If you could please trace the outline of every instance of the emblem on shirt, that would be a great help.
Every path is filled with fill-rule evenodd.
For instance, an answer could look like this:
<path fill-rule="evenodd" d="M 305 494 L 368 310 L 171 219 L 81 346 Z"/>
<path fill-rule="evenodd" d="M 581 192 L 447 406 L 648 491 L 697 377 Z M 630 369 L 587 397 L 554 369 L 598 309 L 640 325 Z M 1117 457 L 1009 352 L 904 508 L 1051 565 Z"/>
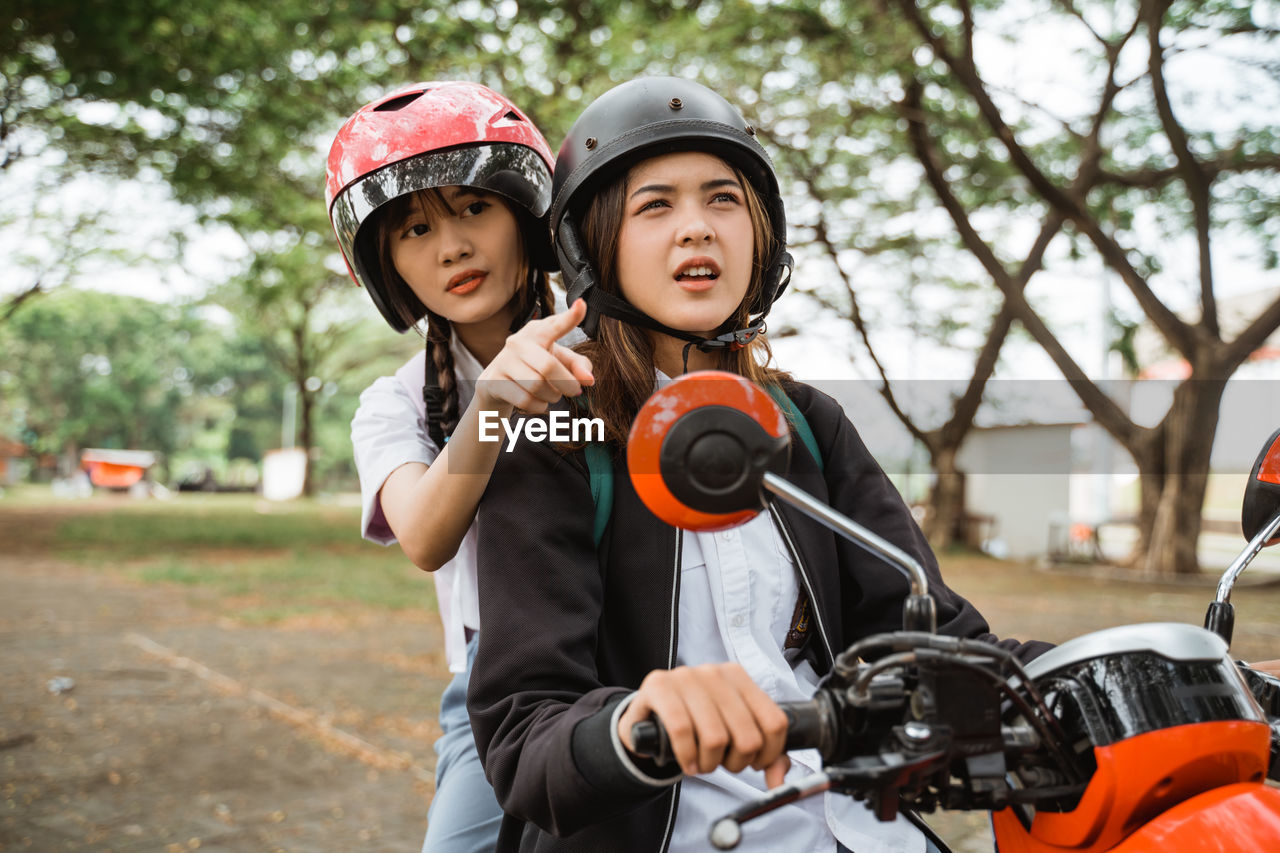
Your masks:
<path fill-rule="evenodd" d="M 809 636 L 810 622 L 810 604 L 808 595 L 802 590 L 798 595 L 796 604 L 791 621 L 791 626 L 787 633 L 784 645 L 784 650 L 802 648 Z"/>

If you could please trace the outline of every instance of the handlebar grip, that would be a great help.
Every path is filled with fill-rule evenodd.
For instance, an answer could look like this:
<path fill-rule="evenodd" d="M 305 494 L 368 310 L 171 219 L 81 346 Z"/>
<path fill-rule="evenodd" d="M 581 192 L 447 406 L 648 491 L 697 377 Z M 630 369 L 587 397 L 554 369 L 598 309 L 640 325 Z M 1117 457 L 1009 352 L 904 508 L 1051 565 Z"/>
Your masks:
<path fill-rule="evenodd" d="M 830 739 L 829 726 L 829 714 L 819 699 L 812 700 L 779 703 L 779 707 L 787 717 L 788 725 L 784 750 L 788 751 L 820 747 Z M 667 733 L 661 722 L 655 715 L 646 720 L 633 724 L 631 732 L 632 750 L 636 755 L 649 758 L 660 767 L 675 761 Z"/>
<path fill-rule="evenodd" d="M 820 749 L 830 736 L 828 730 L 830 724 L 829 715 L 822 704 L 817 699 L 808 701 L 780 703 L 780 707 L 788 719 L 788 727 L 784 749 L 788 751 L 804 749 Z"/>
<path fill-rule="evenodd" d="M 632 750 L 636 755 L 649 758 L 660 767 L 669 764 L 674 758 L 671 752 L 670 743 L 665 728 L 657 717 L 653 716 L 648 720 L 644 720 L 633 724 L 631 732 Z"/>

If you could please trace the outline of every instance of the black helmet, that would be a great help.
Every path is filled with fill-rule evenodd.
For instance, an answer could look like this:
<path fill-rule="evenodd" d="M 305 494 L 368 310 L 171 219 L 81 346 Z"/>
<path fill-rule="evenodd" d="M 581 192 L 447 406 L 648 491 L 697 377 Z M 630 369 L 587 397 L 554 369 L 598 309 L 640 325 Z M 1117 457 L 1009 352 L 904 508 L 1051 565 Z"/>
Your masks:
<path fill-rule="evenodd" d="M 553 198 L 550 214 L 552 237 L 570 304 L 580 297 L 587 300 L 588 312 L 581 327 L 593 337 L 601 313 L 661 331 L 710 349 L 749 341 L 763 326 L 764 316 L 789 282 L 792 260 L 786 249 L 785 211 L 772 163 L 741 113 L 724 98 L 697 82 L 673 77 L 645 77 L 620 84 L 594 100 L 574 123 L 559 151 L 553 173 Z M 663 326 L 620 299 L 597 289 L 597 276 L 582 246 L 579 222 L 592 195 L 642 159 L 690 149 L 715 154 L 740 169 L 763 200 L 778 249 L 767 261 L 764 287 L 749 309 L 756 317 L 750 327 L 708 341 Z"/>

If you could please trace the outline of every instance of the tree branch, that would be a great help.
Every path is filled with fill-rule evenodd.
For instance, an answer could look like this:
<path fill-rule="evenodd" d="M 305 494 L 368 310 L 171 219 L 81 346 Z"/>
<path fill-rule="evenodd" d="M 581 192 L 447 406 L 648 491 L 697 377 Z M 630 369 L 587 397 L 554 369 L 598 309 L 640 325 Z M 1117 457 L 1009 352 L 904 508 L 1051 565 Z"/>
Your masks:
<path fill-rule="evenodd" d="M 838 250 L 829 234 L 823 206 L 826 200 L 816 182 L 816 168 L 804 158 L 788 156 L 793 166 L 805 181 L 811 194 L 819 203 L 818 221 L 811 226 L 815 235 L 815 240 L 823 249 L 835 267 L 844 289 L 849 306 L 847 311 L 842 311 L 827 300 L 815 294 L 810 294 L 819 304 L 845 316 L 851 321 L 859 335 L 881 379 L 880 393 L 895 415 L 914 437 L 929 447 L 933 446 L 929 436 L 914 423 L 901 407 L 896 399 L 887 372 L 872 343 L 851 280 L 839 261 Z M 784 148 L 789 154 L 792 149 Z"/>
<path fill-rule="evenodd" d="M 1187 134 L 1174 115 L 1163 72 L 1164 61 L 1160 35 L 1164 16 L 1172 0 L 1147 0 L 1142 5 L 1141 15 L 1147 21 L 1148 67 L 1156 109 L 1166 136 L 1175 154 L 1179 172 L 1192 204 L 1194 225 L 1199 252 L 1199 264 L 1202 311 L 1201 325 L 1216 341 L 1221 339 L 1213 280 L 1211 258 L 1210 181 L 1191 151 Z"/>
<path fill-rule="evenodd" d="M 1280 171 L 1280 155 L 1271 153 L 1246 156 L 1238 155 L 1241 147 L 1239 143 L 1230 149 L 1220 152 L 1212 159 L 1201 161 L 1199 165 L 1201 170 L 1210 181 L 1224 174 L 1241 174 L 1263 171 Z M 1176 167 L 1140 169 L 1124 173 L 1105 171 L 1100 172 L 1098 183 L 1124 186 L 1139 189 L 1156 189 L 1180 176 L 1180 168 Z"/>
<path fill-rule="evenodd" d="M 3 316 L 0 320 L 0 322 L 8 322 L 24 302 L 36 295 L 43 292 L 42 284 L 42 280 L 38 280 L 22 291 L 12 296 L 7 300 Z"/>
<path fill-rule="evenodd" d="M 974 99 L 984 119 L 1008 152 L 1010 159 L 1041 197 L 1076 225 L 1092 242 L 1106 264 L 1118 273 L 1147 315 L 1170 343 L 1186 357 L 1191 358 L 1195 347 L 1194 335 L 1190 327 L 1162 303 L 1129 261 L 1123 248 L 1104 232 L 1098 222 L 1085 208 L 1082 197 L 1074 197 L 1053 183 L 1036 165 L 1018 142 L 989 95 L 974 66 L 953 55 L 942 38 L 933 33 L 916 4 L 910 0 L 898 0 L 899 8 L 934 52 L 952 71 Z"/>
<path fill-rule="evenodd" d="M 1226 346 L 1222 353 L 1221 367 L 1225 370 L 1225 375 L 1229 375 L 1256 350 L 1261 347 L 1268 337 L 1280 327 L 1280 296 L 1247 326 L 1245 330 Z"/>
<path fill-rule="evenodd" d="M 1084 372 L 1047 327 L 1024 297 L 1025 282 L 1019 283 L 1012 278 L 969 221 L 967 214 L 945 180 L 939 158 L 925 127 L 921 102 L 922 84 L 913 78 L 907 85 L 901 111 L 908 122 L 908 132 L 917 156 L 925 171 L 928 182 L 951 217 L 964 244 L 986 269 L 1005 296 L 1008 307 L 1052 359 L 1086 405 L 1104 427 L 1126 446 L 1132 448 L 1139 437 L 1139 429 L 1132 421 Z M 1065 218 L 1065 212 L 1055 208 L 1056 216 Z M 1083 181 L 1087 171 L 1076 180 Z"/>

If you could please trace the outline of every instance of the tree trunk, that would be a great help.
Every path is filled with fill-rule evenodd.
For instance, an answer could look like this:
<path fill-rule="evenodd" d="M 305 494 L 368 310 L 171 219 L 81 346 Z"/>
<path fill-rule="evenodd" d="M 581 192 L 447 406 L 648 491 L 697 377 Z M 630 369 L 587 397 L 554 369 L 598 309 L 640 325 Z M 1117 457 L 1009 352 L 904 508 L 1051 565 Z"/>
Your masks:
<path fill-rule="evenodd" d="M 956 467 L 957 447 L 940 447 L 930 455 L 936 479 L 930 495 L 930 512 L 926 520 L 925 532 L 932 548 L 938 550 L 956 544 L 962 529 L 965 510 L 964 493 L 964 475 Z"/>
<path fill-rule="evenodd" d="M 1139 507 L 1136 522 L 1138 537 L 1128 555 L 1122 559 L 1121 565 L 1128 568 L 1140 569 L 1145 567 L 1146 557 L 1161 495 L 1164 489 L 1165 477 L 1164 431 L 1163 425 L 1149 433 L 1141 443 L 1127 447 L 1138 469 L 1139 485 Z"/>
<path fill-rule="evenodd" d="M 298 401 L 300 428 L 300 444 L 306 455 L 306 461 L 302 494 L 307 497 L 313 496 L 314 492 L 313 478 L 314 430 L 313 424 L 314 396 L 306 387 L 305 379 L 299 386 Z"/>
<path fill-rule="evenodd" d="M 1140 544 L 1146 544 L 1140 564 L 1147 574 L 1162 576 L 1195 574 L 1199 572 L 1197 552 L 1211 453 L 1225 380 L 1200 380 L 1192 378 L 1183 382 L 1175 392 L 1174 401 L 1163 423 L 1163 476 L 1158 495 L 1147 495 L 1149 484 L 1154 485 L 1156 478 L 1143 475 L 1143 508 Z"/>

